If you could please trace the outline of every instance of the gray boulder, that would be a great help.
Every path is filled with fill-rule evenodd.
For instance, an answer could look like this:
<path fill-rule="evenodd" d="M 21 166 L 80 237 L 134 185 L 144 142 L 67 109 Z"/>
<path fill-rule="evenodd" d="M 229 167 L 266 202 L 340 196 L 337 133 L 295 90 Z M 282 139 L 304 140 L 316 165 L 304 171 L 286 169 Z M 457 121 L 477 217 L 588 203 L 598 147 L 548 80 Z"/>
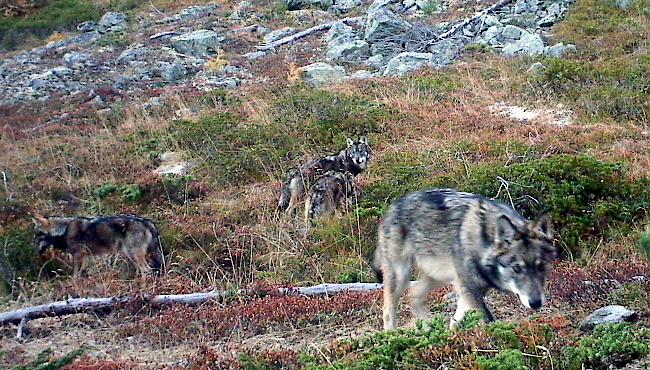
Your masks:
<path fill-rule="evenodd" d="M 431 59 L 431 63 L 436 67 L 440 67 L 451 64 L 458 55 L 461 49 L 465 46 L 464 42 L 458 40 L 452 39 L 447 39 L 435 43 L 430 46 L 430 51 L 432 55 Z"/>
<path fill-rule="evenodd" d="M 292 27 L 285 27 L 271 32 L 265 35 L 263 39 L 263 43 L 265 44 L 269 44 L 292 34 L 296 32 L 296 29 Z"/>
<path fill-rule="evenodd" d="M 193 164 L 184 160 L 182 154 L 177 152 L 166 152 L 160 155 L 160 164 L 153 172 L 157 174 L 164 175 L 184 175 L 188 173 L 193 166 Z"/>
<path fill-rule="evenodd" d="M 348 12 L 362 5 L 362 1 L 360 0 L 334 0 L 334 4 L 332 7 L 333 11 L 338 14 L 343 14 Z"/>
<path fill-rule="evenodd" d="M 350 79 L 354 79 L 359 80 L 367 79 L 371 78 L 375 76 L 375 74 L 369 71 L 365 70 L 357 70 L 359 71 L 355 71 L 350 77 Z"/>
<path fill-rule="evenodd" d="M 188 73 L 185 67 L 179 60 L 178 62 L 171 62 L 173 63 L 165 62 L 158 62 L 158 69 L 161 76 L 165 81 L 170 82 L 174 82 L 183 77 Z"/>
<path fill-rule="evenodd" d="M 341 81 L 345 76 L 345 71 L 343 67 L 330 65 L 325 63 L 319 62 L 300 68 L 300 76 L 305 83 L 313 87 L 320 87 Z"/>
<path fill-rule="evenodd" d="M 569 52 L 574 52 L 577 50 L 575 46 L 576 45 L 570 44 L 565 45 L 561 42 L 559 43 L 554 45 L 546 48 L 544 54 L 548 55 L 548 56 L 556 58 L 560 58 L 564 56 L 564 54 L 568 53 Z"/>
<path fill-rule="evenodd" d="M 184 9 L 179 12 L 178 17 L 183 21 L 197 20 L 203 18 L 216 14 L 217 8 L 217 4 L 210 4 L 206 6 L 191 6 Z"/>
<path fill-rule="evenodd" d="M 546 9 L 546 10 L 541 18 L 537 23 L 539 27 L 549 27 L 556 23 L 562 16 L 563 13 L 559 3 L 551 3 Z"/>
<path fill-rule="evenodd" d="M 66 65 L 70 66 L 89 65 L 92 57 L 90 54 L 77 52 L 69 52 L 63 55 L 63 61 Z"/>
<path fill-rule="evenodd" d="M 598 325 L 610 323 L 617 323 L 633 320 L 637 312 L 629 310 L 622 306 L 616 305 L 603 307 L 595 311 L 586 317 L 579 325 L 582 330 L 591 330 Z"/>
<path fill-rule="evenodd" d="M 421 68 L 432 65 L 432 60 L 433 54 L 429 53 L 404 52 L 394 57 L 389 61 L 383 74 L 385 76 L 392 76 L 394 77 L 407 75 Z"/>
<path fill-rule="evenodd" d="M 336 22 L 328 31 L 324 36 L 324 40 L 328 43 L 342 43 L 352 41 L 358 39 L 356 33 L 352 27 L 347 25 L 342 22 Z"/>
<path fill-rule="evenodd" d="M 327 59 L 334 61 L 360 61 L 367 58 L 370 54 L 370 48 L 368 43 L 363 40 L 354 40 L 356 41 L 338 42 L 332 43 L 328 48 L 326 55 Z"/>
<path fill-rule="evenodd" d="M 59 78 L 63 78 L 68 77 L 74 74 L 74 72 L 72 69 L 62 66 L 58 66 L 60 67 L 55 67 L 49 70 L 55 76 Z"/>
<path fill-rule="evenodd" d="M 404 39 L 408 33 L 412 30 L 413 26 L 409 23 L 397 16 L 391 11 L 383 7 L 373 11 L 369 11 L 366 19 L 364 39 L 369 43 L 386 42 L 386 40 L 395 40 Z"/>
<path fill-rule="evenodd" d="M 525 30 L 520 39 L 507 44 L 503 48 L 501 52 L 502 54 L 507 56 L 522 55 L 538 55 L 543 53 L 545 47 L 544 42 L 539 35 L 529 33 Z"/>
<path fill-rule="evenodd" d="M 101 18 L 98 23 L 99 29 L 104 32 L 117 32 L 126 30 L 128 27 L 128 20 L 127 16 L 123 13 L 115 12 L 109 12 L 104 14 Z"/>
<path fill-rule="evenodd" d="M 177 52 L 194 56 L 201 57 L 216 53 L 219 49 L 224 38 L 214 31 L 202 29 L 177 36 L 171 38 L 171 45 Z"/>

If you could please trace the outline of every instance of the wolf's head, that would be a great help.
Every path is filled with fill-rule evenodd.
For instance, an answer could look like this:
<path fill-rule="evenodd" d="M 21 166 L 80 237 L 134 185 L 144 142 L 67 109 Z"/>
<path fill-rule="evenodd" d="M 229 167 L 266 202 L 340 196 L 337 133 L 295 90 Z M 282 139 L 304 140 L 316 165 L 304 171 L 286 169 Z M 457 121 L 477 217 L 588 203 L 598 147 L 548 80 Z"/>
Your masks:
<path fill-rule="evenodd" d="M 543 215 L 535 221 L 522 224 L 512 222 L 507 216 L 503 215 L 497 219 L 495 231 L 495 248 L 484 258 L 484 265 L 497 276 L 492 276 L 494 284 L 503 290 L 517 294 L 522 304 L 527 307 L 536 309 L 541 307 L 545 302 L 544 287 L 545 276 L 552 266 L 552 262 L 556 255 L 556 250 L 553 246 L 552 239 L 551 221 L 547 215 Z"/>
<path fill-rule="evenodd" d="M 351 139 L 347 138 L 347 147 L 345 151 L 346 157 L 353 162 L 353 164 L 362 170 L 366 169 L 369 163 L 372 158 L 372 150 L 369 145 L 367 140 L 365 137 L 356 142 Z"/>
<path fill-rule="evenodd" d="M 66 233 L 69 219 L 59 218 L 48 218 L 38 215 L 34 215 L 33 220 L 35 227 L 35 237 L 36 245 L 39 251 L 39 254 L 42 254 L 51 246 L 60 248 L 60 241 Z"/>

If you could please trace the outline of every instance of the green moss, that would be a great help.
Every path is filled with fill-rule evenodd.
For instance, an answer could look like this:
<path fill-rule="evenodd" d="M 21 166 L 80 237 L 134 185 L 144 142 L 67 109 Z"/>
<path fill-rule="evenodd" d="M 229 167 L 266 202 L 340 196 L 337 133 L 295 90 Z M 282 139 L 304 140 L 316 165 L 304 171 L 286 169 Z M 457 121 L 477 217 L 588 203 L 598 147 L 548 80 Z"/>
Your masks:
<path fill-rule="evenodd" d="M 78 358 L 86 352 L 86 350 L 82 348 L 71 352 L 62 357 L 52 357 L 53 350 L 47 349 L 38 354 L 36 359 L 28 364 L 15 367 L 12 370 L 55 370 L 64 368 L 66 366 L 71 364 Z"/>
<path fill-rule="evenodd" d="M 598 326 L 593 334 L 580 340 L 578 347 L 570 347 L 565 350 L 564 368 L 568 370 L 587 368 L 599 369 L 614 368 L 619 368 L 635 359 L 648 355 L 650 352 L 650 329 L 626 323 L 608 324 Z"/>

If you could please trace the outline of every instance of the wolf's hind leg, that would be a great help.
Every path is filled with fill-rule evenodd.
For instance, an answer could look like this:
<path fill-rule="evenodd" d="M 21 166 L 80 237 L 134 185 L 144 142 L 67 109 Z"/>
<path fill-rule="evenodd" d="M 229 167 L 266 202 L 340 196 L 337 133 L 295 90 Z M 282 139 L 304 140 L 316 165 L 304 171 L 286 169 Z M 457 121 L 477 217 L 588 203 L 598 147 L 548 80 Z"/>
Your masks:
<path fill-rule="evenodd" d="M 429 293 L 433 290 L 443 287 L 444 284 L 424 274 L 421 274 L 420 280 L 411 288 L 409 293 L 411 300 L 411 306 L 413 314 L 417 320 L 427 320 L 431 318 L 431 312 L 426 308 L 426 304 Z"/>
<path fill-rule="evenodd" d="M 384 279 L 383 315 L 384 330 L 393 330 L 396 326 L 397 312 L 399 301 L 405 290 L 410 278 L 412 264 L 410 259 L 402 261 L 384 261 L 383 265 Z"/>

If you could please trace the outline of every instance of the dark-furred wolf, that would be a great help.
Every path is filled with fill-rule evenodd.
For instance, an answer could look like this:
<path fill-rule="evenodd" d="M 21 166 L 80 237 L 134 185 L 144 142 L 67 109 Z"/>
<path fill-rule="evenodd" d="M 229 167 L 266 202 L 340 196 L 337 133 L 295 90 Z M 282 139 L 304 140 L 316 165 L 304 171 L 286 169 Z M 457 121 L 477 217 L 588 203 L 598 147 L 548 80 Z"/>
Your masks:
<path fill-rule="evenodd" d="M 278 204 L 278 210 L 292 212 L 300 201 L 304 198 L 307 189 L 320 177 L 329 171 L 345 172 L 349 172 L 354 176 L 358 175 L 366 169 L 372 158 L 372 151 L 366 138 L 362 138 L 357 142 L 347 138 L 347 148 L 334 155 L 330 155 L 308 163 L 290 172 L 283 186 L 282 192 Z"/>
<path fill-rule="evenodd" d="M 354 176 L 348 172 L 329 171 L 319 178 L 308 191 L 305 202 L 305 209 L 304 218 L 305 224 L 308 228 L 312 220 L 326 215 L 335 213 L 340 208 L 346 209 L 356 203 L 359 196 L 359 192 L 354 180 Z"/>
<path fill-rule="evenodd" d="M 379 226 L 374 265 L 383 272 L 384 292 L 383 322 L 385 331 L 395 329 L 398 302 L 409 282 L 414 264 L 420 272 L 420 278 L 411 289 L 411 304 L 414 317 L 425 320 L 430 314 L 425 305 L 428 293 L 433 289 L 443 287 L 451 283 L 458 295 L 457 309 L 450 323 L 451 328 L 463 319 L 467 311 L 475 309 L 483 312 L 486 321 L 493 321 L 492 316 L 484 300 L 487 291 L 492 288 L 517 294 L 523 305 L 536 309 L 545 304 L 544 287 L 545 275 L 551 267 L 556 254 L 553 241 L 550 219 L 545 215 L 532 222 L 525 219 L 508 205 L 477 195 L 449 189 L 431 189 L 410 194 L 394 202 Z"/>
<path fill-rule="evenodd" d="M 78 278 L 86 266 L 89 257 L 120 253 L 129 258 L 143 275 L 151 271 L 159 272 L 164 262 L 158 230 L 152 221 L 138 216 L 125 214 L 111 216 L 93 217 L 43 217 L 35 214 L 34 220 L 36 231 L 36 241 L 41 255 L 50 247 L 72 254 L 73 259 L 73 277 Z"/>

